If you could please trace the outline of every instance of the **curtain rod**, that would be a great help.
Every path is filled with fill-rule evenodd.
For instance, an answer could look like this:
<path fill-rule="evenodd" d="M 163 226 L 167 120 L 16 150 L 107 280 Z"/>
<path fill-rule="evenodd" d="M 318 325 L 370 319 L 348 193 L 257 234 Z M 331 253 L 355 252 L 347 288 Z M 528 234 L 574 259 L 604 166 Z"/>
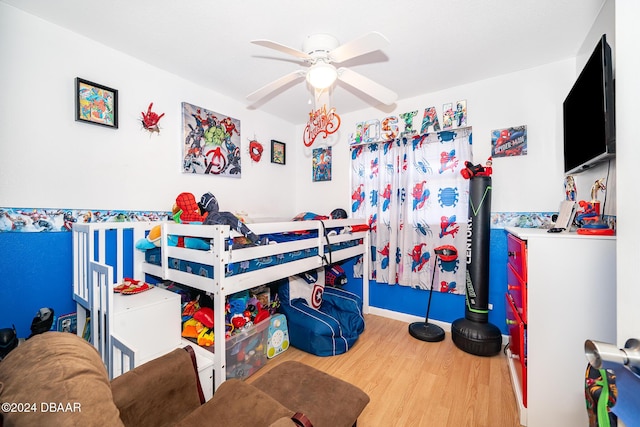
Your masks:
<path fill-rule="evenodd" d="M 452 132 L 465 130 L 473 128 L 470 126 L 465 126 L 463 127 L 459 127 L 452 129 L 445 129 L 433 132 L 429 132 L 424 134 L 413 133 L 409 134 L 399 137 L 395 138 L 392 140 L 384 140 L 365 142 L 356 143 L 350 144 L 350 147 L 356 147 L 365 145 L 376 144 L 387 143 L 395 141 L 405 137 L 410 137 L 412 138 L 419 135 L 423 135 L 438 134 L 442 132 Z"/>

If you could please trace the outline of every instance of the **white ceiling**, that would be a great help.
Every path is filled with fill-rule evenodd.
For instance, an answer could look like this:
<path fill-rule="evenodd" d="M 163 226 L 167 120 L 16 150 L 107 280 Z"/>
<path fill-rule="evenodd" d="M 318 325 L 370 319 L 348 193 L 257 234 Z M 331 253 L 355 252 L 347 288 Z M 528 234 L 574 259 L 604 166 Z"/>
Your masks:
<path fill-rule="evenodd" d="M 343 43 L 373 31 L 381 32 L 392 42 L 388 48 L 361 56 L 341 64 L 393 90 L 402 99 L 560 60 L 575 56 L 605 0 L 322 0 L 318 1 L 294 0 L 119 0 L 98 1 L 76 0 L 0 0 L 18 8 L 227 96 L 296 124 L 306 123 L 311 95 L 303 80 L 254 105 L 245 99 L 248 94 L 283 75 L 302 67 L 294 57 L 250 43 L 253 39 L 268 39 L 301 50 L 304 39 L 311 34 L 330 33 Z M 377 105 L 373 99 L 338 82 L 333 92 L 332 103 L 341 114 Z M 390 107 L 379 105 L 381 111 L 392 111 Z"/>

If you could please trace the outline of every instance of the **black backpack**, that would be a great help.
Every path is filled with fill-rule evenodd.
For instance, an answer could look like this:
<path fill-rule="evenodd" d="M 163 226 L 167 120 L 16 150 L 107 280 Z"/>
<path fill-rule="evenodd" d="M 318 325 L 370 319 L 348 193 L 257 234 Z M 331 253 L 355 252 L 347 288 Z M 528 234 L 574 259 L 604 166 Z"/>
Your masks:
<path fill-rule="evenodd" d="M 10 351 L 17 347 L 19 342 L 14 324 L 12 328 L 4 328 L 0 329 L 0 360 L 4 359 Z"/>
<path fill-rule="evenodd" d="M 51 308 L 41 308 L 36 315 L 32 321 L 31 326 L 31 335 L 27 339 L 50 330 L 52 326 L 54 318 L 54 310 Z"/>

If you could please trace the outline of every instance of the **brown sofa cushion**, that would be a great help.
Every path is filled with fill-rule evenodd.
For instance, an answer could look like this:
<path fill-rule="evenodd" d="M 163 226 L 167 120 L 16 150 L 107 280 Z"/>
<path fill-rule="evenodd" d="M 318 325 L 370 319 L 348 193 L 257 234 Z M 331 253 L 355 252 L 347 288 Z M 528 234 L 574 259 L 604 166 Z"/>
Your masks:
<path fill-rule="evenodd" d="M 141 365 L 112 380 L 111 385 L 114 403 L 120 411 L 120 416 L 125 425 L 139 427 L 150 426 L 157 427 L 174 425 L 176 421 L 181 419 L 200 406 L 200 401 L 197 385 L 197 376 L 189 353 L 180 347 L 169 353 Z"/>
<path fill-rule="evenodd" d="M 11 352 L 0 364 L 0 402 L 20 404 L 30 403 L 34 412 L 0 412 L 5 426 L 79 426 L 98 425 L 121 426 L 118 410 L 114 404 L 106 370 L 96 349 L 82 339 L 73 334 L 58 332 L 47 332 L 32 337 Z"/>
<path fill-rule="evenodd" d="M 351 427 L 370 400 L 369 396 L 358 387 L 297 361 L 287 361 L 280 364 L 255 380 L 251 384 L 269 395 L 286 407 L 294 411 L 302 413 L 308 417 L 315 427 Z"/>
<path fill-rule="evenodd" d="M 239 379 L 230 379 L 221 384 L 216 391 L 213 398 L 184 418 L 178 425 L 186 427 L 192 427 L 202 425 L 233 427 L 262 426 L 270 426 L 274 423 L 278 426 L 296 426 L 290 419 L 295 413 L 282 405 L 265 393 Z"/>

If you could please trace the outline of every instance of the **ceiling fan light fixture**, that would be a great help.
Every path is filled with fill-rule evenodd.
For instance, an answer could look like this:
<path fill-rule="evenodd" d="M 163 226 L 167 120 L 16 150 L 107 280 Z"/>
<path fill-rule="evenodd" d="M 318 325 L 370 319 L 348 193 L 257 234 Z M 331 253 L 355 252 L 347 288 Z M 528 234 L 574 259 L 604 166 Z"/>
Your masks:
<path fill-rule="evenodd" d="M 307 73 L 306 78 L 309 84 L 316 89 L 320 90 L 328 88 L 335 82 L 338 76 L 337 70 L 333 65 L 323 62 L 318 62 L 311 66 Z"/>

